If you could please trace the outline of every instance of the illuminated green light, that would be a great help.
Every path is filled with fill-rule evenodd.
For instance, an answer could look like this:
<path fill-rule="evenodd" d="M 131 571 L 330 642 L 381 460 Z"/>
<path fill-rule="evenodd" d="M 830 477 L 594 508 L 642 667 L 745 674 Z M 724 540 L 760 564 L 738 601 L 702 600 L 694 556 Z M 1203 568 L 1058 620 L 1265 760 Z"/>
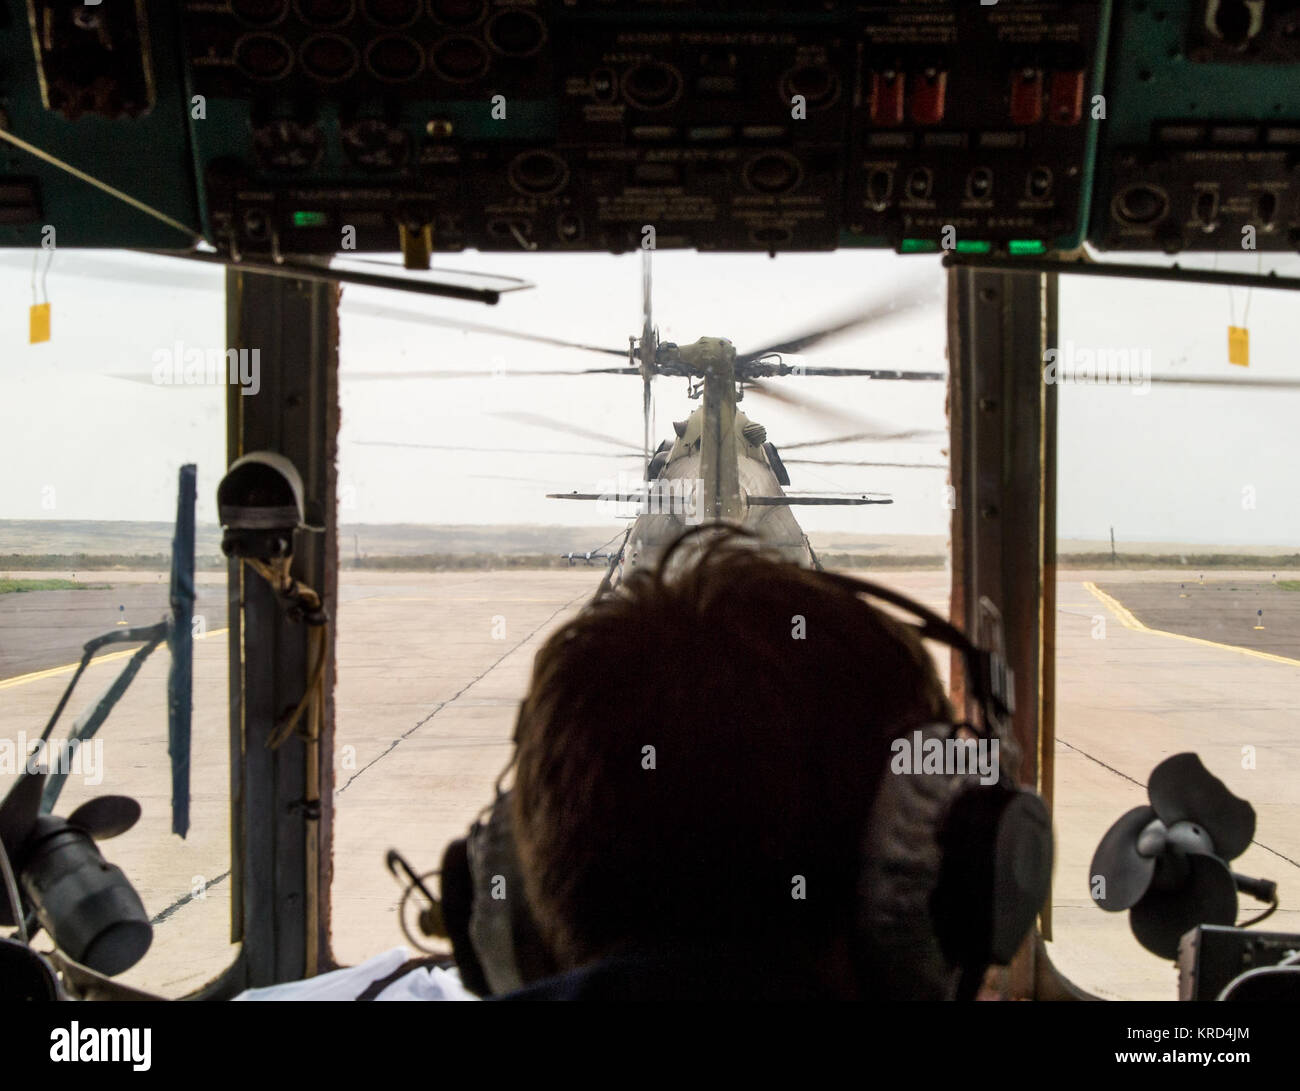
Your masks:
<path fill-rule="evenodd" d="M 1010 255 L 1025 255 L 1046 253 L 1046 244 L 1041 240 L 1011 240 L 1008 244 L 1008 251 Z"/>
<path fill-rule="evenodd" d="M 938 250 L 938 244 L 932 240 L 924 239 L 903 239 L 900 248 L 901 253 L 933 252 Z"/>
<path fill-rule="evenodd" d="M 291 215 L 294 227 L 322 227 L 327 226 L 328 218 L 326 213 L 315 211 L 296 211 Z"/>
<path fill-rule="evenodd" d="M 971 240 L 958 240 L 956 246 L 957 253 L 989 253 L 991 249 L 991 243 L 987 241 Z"/>

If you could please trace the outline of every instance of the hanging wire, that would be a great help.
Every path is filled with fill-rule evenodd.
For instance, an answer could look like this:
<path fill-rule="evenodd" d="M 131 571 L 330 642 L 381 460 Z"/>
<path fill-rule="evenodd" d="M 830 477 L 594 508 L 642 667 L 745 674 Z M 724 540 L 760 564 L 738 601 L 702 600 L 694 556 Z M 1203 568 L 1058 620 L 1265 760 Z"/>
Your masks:
<path fill-rule="evenodd" d="M 1235 314 L 1235 299 L 1232 286 L 1227 286 L 1226 289 L 1228 297 L 1229 309 L 1229 323 L 1230 327 L 1235 327 L 1236 323 Z M 1219 254 L 1216 250 L 1212 257 L 1212 271 L 1218 272 Z"/>
<path fill-rule="evenodd" d="M 49 299 L 48 286 L 48 276 L 55 252 L 53 247 L 47 249 L 48 256 L 44 270 L 40 275 L 40 288 L 38 293 L 37 282 L 37 273 L 41 249 L 36 249 L 33 254 L 33 262 L 31 278 L 32 304 L 36 306 L 43 302 L 48 303 Z"/>
<path fill-rule="evenodd" d="M 1251 300 L 1252 298 L 1253 288 L 1248 287 L 1246 291 L 1246 298 L 1244 308 L 1242 323 L 1243 328 L 1248 327 L 1248 319 Z M 1256 274 L 1259 275 L 1262 271 L 1262 252 L 1257 252 L 1257 265 Z"/>

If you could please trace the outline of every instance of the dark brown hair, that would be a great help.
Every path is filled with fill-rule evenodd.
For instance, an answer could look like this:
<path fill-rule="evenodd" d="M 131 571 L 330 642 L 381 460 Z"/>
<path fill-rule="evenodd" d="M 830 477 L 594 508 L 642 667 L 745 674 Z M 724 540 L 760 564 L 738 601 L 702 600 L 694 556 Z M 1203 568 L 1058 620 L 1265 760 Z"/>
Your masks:
<path fill-rule="evenodd" d="M 536 657 L 530 689 L 518 716 L 513 821 L 530 903 L 561 967 L 578 966 L 609 954 L 659 945 L 765 941 L 772 935 L 826 937 L 851 919 L 865 825 L 895 737 L 914 726 L 950 718 L 949 705 L 931 660 L 914 630 L 816 573 L 775 558 L 736 536 L 696 535 L 680 540 L 657 570 L 637 570 L 618 591 L 592 604 L 549 638 Z"/>

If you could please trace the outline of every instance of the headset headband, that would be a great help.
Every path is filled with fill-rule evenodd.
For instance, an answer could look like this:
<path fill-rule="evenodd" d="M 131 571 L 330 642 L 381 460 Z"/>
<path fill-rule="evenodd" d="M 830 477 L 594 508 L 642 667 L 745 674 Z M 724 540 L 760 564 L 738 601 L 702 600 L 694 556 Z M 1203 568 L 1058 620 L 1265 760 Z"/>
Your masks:
<path fill-rule="evenodd" d="M 922 604 L 898 592 L 877 583 L 837 573 L 823 571 L 820 575 L 830 582 L 859 594 L 867 595 L 911 613 L 922 622 L 915 627 L 921 638 L 936 640 L 961 652 L 965 665 L 967 681 L 981 710 L 983 731 L 1000 737 L 1008 731 L 1014 710 L 1014 675 L 1006 660 L 1003 650 L 1001 616 L 988 598 L 980 599 L 981 620 L 990 637 L 988 648 L 980 647 L 958 628 Z"/>

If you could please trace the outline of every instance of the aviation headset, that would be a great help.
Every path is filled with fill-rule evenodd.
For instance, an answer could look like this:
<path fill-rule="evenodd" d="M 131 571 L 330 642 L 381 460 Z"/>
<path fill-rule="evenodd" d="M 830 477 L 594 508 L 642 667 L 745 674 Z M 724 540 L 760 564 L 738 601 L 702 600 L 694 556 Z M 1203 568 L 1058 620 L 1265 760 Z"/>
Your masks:
<path fill-rule="evenodd" d="M 997 780 L 984 785 L 974 775 L 892 776 L 884 771 L 872 822 L 880 856 L 895 854 L 859 886 L 889 886 L 906 867 L 908 857 L 921 851 L 907 831 L 888 828 L 905 814 L 931 813 L 937 855 L 937 882 L 929 872 L 919 886 L 920 905 L 894 892 L 893 907 L 858 925 L 869 931 L 894 931 L 909 946 L 933 936 L 948 966 L 959 971 L 956 999 L 973 999 L 988 966 L 1008 964 L 1033 924 L 1048 895 L 1053 854 L 1050 817 L 1039 795 L 1017 786 L 1000 760 Z M 510 829 L 510 800 L 498 783 L 497 799 L 466 835 L 449 846 L 442 862 L 443 913 L 464 984 L 481 995 L 505 993 L 557 971 L 524 898 L 492 896 L 494 882 L 511 892 L 523 890 L 523 880 Z M 854 593 L 879 600 L 914 615 L 917 635 L 955 648 L 964 659 L 965 682 L 981 715 L 979 727 L 965 722 L 929 725 L 922 731 L 930 738 L 953 737 L 962 728 L 1000 747 L 1011 745 L 1010 722 L 1014 706 L 1013 677 L 1003 654 L 1000 618 L 990 602 L 981 599 L 981 629 L 988 628 L 988 647 L 981 647 L 943 618 L 908 597 L 872 582 L 823 571 L 821 577 Z M 863 876 L 873 871 L 866 859 Z"/>

